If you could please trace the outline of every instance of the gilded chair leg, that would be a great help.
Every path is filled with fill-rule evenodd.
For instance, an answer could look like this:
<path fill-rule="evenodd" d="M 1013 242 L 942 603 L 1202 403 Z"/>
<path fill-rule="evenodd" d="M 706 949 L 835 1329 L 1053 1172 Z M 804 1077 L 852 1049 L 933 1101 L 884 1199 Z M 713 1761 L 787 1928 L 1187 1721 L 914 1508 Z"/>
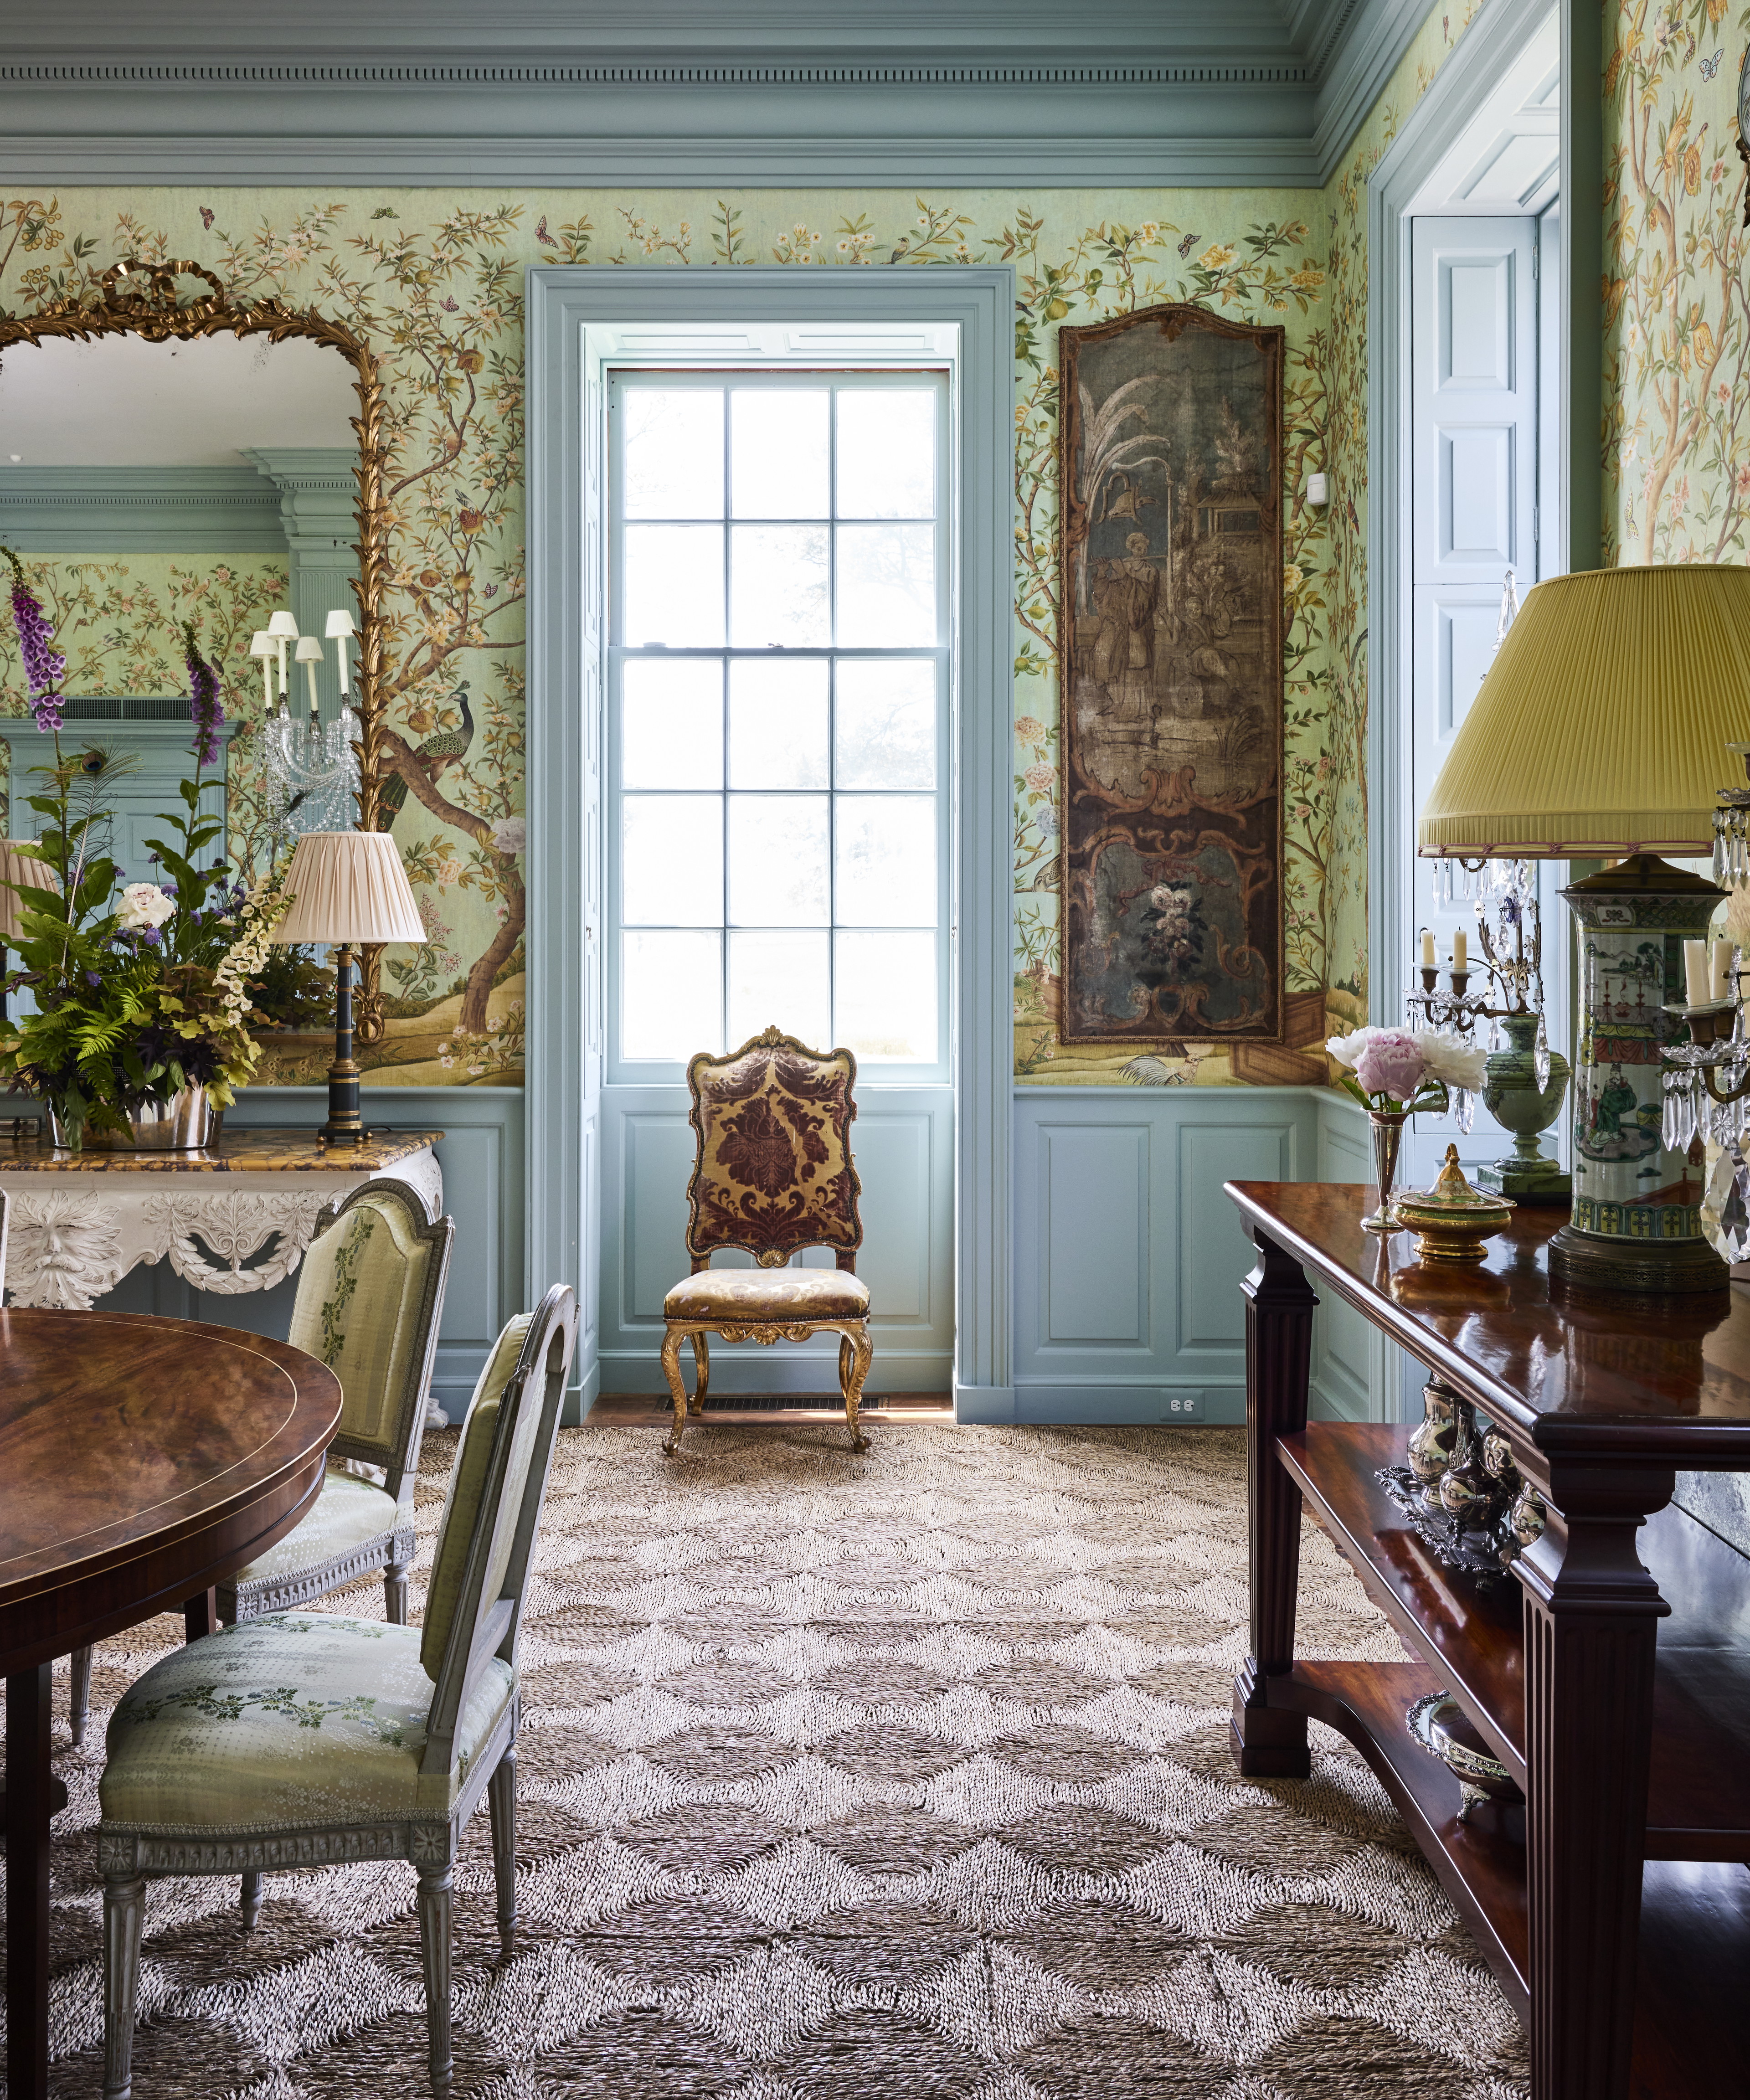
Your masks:
<path fill-rule="evenodd" d="M 703 1332 L 694 1332 L 690 1338 L 696 1369 L 695 1390 L 688 1412 L 694 1418 L 702 1418 L 709 1383 L 710 1370 L 708 1336 Z"/>
<path fill-rule="evenodd" d="M 93 1649 L 89 1644 L 73 1649 L 70 1660 L 71 1674 L 69 1714 L 72 1741 L 76 1747 L 82 1744 L 89 1714 Z"/>
<path fill-rule="evenodd" d="M 131 2058 L 144 1904 L 144 1877 L 136 1873 L 106 1877 L 104 1892 L 104 1992 L 105 2064 L 103 2090 L 104 2100 L 129 2100 L 131 2087 Z"/>
<path fill-rule="evenodd" d="M 453 2082 L 451 2025 L 451 1979 L 452 1883 L 450 1865 L 418 1868 L 417 1904 L 426 1994 L 430 2079 L 434 2100 L 447 2100 Z"/>
<path fill-rule="evenodd" d="M 686 1419 L 688 1400 L 679 1364 L 681 1334 L 672 1326 L 666 1330 L 660 1353 L 661 1365 L 672 1398 L 674 1410 L 673 1428 L 662 1446 L 664 1455 L 674 1455 L 679 1448 Z"/>
<path fill-rule="evenodd" d="M 258 1921 L 262 1902 L 262 1874 L 258 1872 L 246 1872 L 240 1877 L 240 1902 L 241 1930 L 246 1933 L 253 1930 Z"/>
<path fill-rule="evenodd" d="M 869 1440 L 861 1430 L 858 1415 L 862 1392 L 872 1359 L 872 1342 L 866 1326 L 858 1328 L 853 1338 L 849 1335 L 841 1339 L 840 1361 L 840 1379 L 853 1451 L 862 1453 L 870 1449 Z"/>
<path fill-rule="evenodd" d="M 514 1952 L 516 1921 L 515 1844 L 515 1751 L 514 1745 L 507 1748 L 488 1783 L 498 1926 L 502 1954 L 507 1958 Z"/>

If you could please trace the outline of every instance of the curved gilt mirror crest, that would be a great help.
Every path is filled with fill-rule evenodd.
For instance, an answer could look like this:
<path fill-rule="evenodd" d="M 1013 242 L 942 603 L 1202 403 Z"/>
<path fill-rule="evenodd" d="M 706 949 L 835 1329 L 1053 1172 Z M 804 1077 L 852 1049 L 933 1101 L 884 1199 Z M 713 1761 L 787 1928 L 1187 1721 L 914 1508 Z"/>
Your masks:
<path fill-rule="evenodd" d="M 184 259 L 153 263 L 126 258 L 105 271 L 95 287 L 25 315 L 0 315 L 0 353 L 15 345 L 130 335 L 156 343 L 226 335 L 264 338 L 271 344 L 297 338 L 334 350 L 353 366 L 359 412 L 349 419 L 358 439 L 357 576 L 351 585 L 358 598 L 355 704 L 359 725 L 359 828 L 377 828 L 392 733 L 386 721 L 383 599 L 390 569 L 383 390 L 377 359 L 361 335 L 315 310 L 293 308 L 270 298 L 235 304 L 218 276 L 196 262 Z M 384 1025 L 380 979 L 381 949 L 364 950 L 356 1033 L 363 1043 L 381 1040 Z M 205 289 L 188 297 L 190 279 Z"/>

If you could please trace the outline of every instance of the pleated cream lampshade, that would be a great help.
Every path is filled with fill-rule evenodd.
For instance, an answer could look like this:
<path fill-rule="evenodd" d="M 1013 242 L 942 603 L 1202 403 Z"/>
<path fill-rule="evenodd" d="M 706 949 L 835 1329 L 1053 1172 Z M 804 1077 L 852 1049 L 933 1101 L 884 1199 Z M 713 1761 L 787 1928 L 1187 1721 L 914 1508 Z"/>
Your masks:
<path fill-rule="evenodd" d="M 45 862 L 21 850 L 21 842 L 7 839 L 0 840 L 0 944 L 12 945 L 20 929 L 21 898 L 9 885 L 14 882 L 57 892 L 60 885 L 53 870 Z"/>
<path fill-rule="evenodd" d="M 1540 583 L 1529 592 L 1461 725 L 1418 821 L 1418 850 L 1422 855 L 1569 858 L 1644 852 L 1696 854 L 1712 851 L 1717 791 L 1736 774 L 1726 745 L 1750 739 L 1750 567 L 1696 564 L 1626 567 L 1575 574 Z"/>
<path fill-rule="evenodd" d="M 284 883 L 294 901 L 271 938 L 277 943 L 372 944 L 391 942 L 424 942 L 428 938 L 393 838 L 386 832 L 309 832 L 299 837 Z"/>

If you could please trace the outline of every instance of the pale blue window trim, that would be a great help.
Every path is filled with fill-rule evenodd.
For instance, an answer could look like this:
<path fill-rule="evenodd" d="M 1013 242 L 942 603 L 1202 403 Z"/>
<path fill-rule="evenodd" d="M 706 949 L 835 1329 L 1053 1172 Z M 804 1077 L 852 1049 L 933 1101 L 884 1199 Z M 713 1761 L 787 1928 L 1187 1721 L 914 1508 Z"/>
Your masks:
<path fill-rule="evenodd" d="M 963 1412 L 992 1420 L 1012 1413 L 1010 1178 L 1012 1064 L 1011 913 L 1014 272 L 1006 267 L 682 269 L 535 267 L 527 274 L 529 623 L 529 1289 L 567 1280 L 589 1305 L 595 1295 L 594 1101 L 602 1078 L 602 886 L 598 722 L 603 549 L 600 527 L 606 367 L 628 355 L 672 364 L 742 365 L 775 346 L 843 364 L 875 362 L 858 331 L 915 329 L 910 350 L 886 346 L 884 360 L 897 364 L 950 341 L 957 377 L 954 473 L 961 497 L 955 597 L 958 669 L 952 909 L 956 1177 L 956 1398 Z M 699 330 L 712 331 L 710 357 L 699 355 Z M 586 1389 L 592 1374 L 587 1345 L 579 1371 Z"/>
<path fill-rule="evenodd" d="M 606 1076 L 611 1084 L 678 1083 L 685 1080 L 685 1063 L 636 1058 L 627 1054 L 619 1035 L 625 937 L 619 852 L 625 796 L 649 791 L 624 788 L 622 764 L 623 678 L 628 661 L 654 654 L 620 641 L 625 525 L 616 493 L 624 484 L 623 404 L 627 390 L 641 386 L 781 385 L 800 388 L 846 384 L 869 389 L 929 382 L 940 394 L 936 424 L 937 470 L 932 519 L 937 534 L 936 644 L 883 650 L 831 646 L 769 650 L 734 646 L 662 647 L 661 661 L 695 658 L 724 662 L 809 659 L 833 664 L 862 660 L 932 659 L 936 668 L 937 721 L 933 790 L 937 871 L 934 924 L 916 929 L 935 933 L 937 1031 L 932 1057 L 901 1062 L 858 1056 L 861 1083 L 947 1083 L 954 996 L 950 949 L 954 756 L 950 735 L 954 699 L 953 588 L 959 520 L 952 464 L 952 366 L 910 363 L 900 371 L 862 365 L 825 366 L 812 349 L 801 358 L 743 367 L 706 370 L 654 368 L 645 356 L 630 370 L 609 364 L 608 593 L 611 608 L 604 655 L 605 967 L 608 1039 Z M 691 791 L 722 810 L 725 899 L 720 965 L 726 999 L 730 939 L 727 798 L 729 794 L 726 686 L 723 788 Z M 829 834 L 838 811 L 836 679 L 829 682 L 830 786 L 823 792 L 829 804 Z M 836 985 L 836 897 L 827 923 L 829 978 Z M 696 1047 L 730 1049 L 748 1031 L 728 1021 L 721 1043 Z M 836 858 L 828 836 L 828 887 L 836 888 Z"/>

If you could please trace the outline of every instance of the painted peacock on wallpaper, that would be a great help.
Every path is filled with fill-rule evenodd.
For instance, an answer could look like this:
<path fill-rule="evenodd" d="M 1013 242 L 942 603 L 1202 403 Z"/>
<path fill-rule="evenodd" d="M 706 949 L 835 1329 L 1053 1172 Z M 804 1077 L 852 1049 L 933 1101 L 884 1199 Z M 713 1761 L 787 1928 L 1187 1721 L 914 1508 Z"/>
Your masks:
<path fill-rule="evenodd" d="M 475 726 L 468 700 L 468 683 L 465 680 L 451 696 L 449 704 L 459 708 L 462 718 L 461 728 L 439 731 L 424 740 L 412 754 L 435 787 L 447 772 L 465 757 L 475 735 Z M 389 832 L 405 805 L 408 788 L 405 776 L 398 770 L 381 785 L 378 796 L 377 829 Z"/>

